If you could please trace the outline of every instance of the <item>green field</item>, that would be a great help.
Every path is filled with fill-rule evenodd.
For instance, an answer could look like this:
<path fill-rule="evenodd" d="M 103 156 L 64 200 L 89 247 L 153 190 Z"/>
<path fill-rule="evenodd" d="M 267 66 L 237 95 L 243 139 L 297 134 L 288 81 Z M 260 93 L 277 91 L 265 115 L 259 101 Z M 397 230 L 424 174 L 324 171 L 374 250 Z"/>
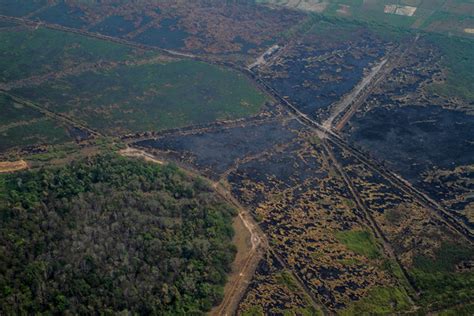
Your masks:
<path fill-rule="evenodd" d="M 474 100 L 474 41 L 466 39 L 446 36 L 442 35 L 431 34 L 428 39 L 432 44 L 438 47 L 443 55 L 443 65 L 448 69 L 446 82 L 432 87 L 440 94 L 448 96 L 459 96 L 463 97 L 467 100 Z"/>
<path fill-rule="evenodd" d="M 29 30 L 10 32 L 0 32 L 0 82 L 6 82 L 49 73 L 57 71 L 83 63 L 94 63 L 100 61 L 120 61 L 134 57 L 139 53 L 132 48 L 121 45 L 69 33 L 40 28 L 36 30 Z"/>
<path fill-rule="evenodd" d="M 192 61 L 172 61 L 174 62 L 149 64 L 134 66 L 120 66 L 111 70 L 94 72 L 90 71 L 76 76 L 72 76 L 35 87 L 17 90 L 13 92 L 34 101 L 56 112 L 60 112 L 82 121 L 89 126 L 111 135 L 142 131 L 181 127 L 186 125 L 207 123 L 215 120 L 239 118 L 258 113 L 266 99 L 242 74 L 204 63 Z"/>
<path fill-rule="evenodd" d="M 342 243 L 347 246 L 347 248 L 356 253 L 367 257 L 371 259 L 379 258 L 380 254 L 378 249 L 374 237 L 367 231 L 363 231 L 355 230 L 353 231 L 341 231 L 336 234 L 336 238 Z"/>
<path fill-rule="evenodd" d="M 411 307 L 410 301 L 406 291 L 401 288 L 389 287 L 380 287 L 372 289 L 369 293 L 368 296 L 358 301 L 339 313 L 341 315 L 347 316 L 352 315 L 393 315 L 406 310 Z"/>
<path fill-rule="evenodd" d="M 61 143 L 72 140 L 65 128 L 35 110 L 14 102 L 12 99 L 0 93 L 0 107 L 2 115 L 0 117 L 0 153 L 16 147 L 23 147 L 33 145 Z"/>

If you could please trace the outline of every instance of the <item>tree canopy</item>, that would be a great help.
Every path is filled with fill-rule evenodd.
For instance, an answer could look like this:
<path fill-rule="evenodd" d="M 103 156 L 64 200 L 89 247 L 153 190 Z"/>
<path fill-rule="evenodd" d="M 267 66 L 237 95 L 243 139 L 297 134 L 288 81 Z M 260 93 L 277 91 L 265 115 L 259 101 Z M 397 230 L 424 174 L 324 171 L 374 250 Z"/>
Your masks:
<path fill-rule="evenodd" d="M 231 224 L 234 210 L 219 199 L 202 179 L 190 177 L 174 166 L 161 166 L 111 155 L 102 155 L 73 163 L 69 166 L 53 169 L 44 169 L 3 176 L 0 183 L 0 314 L 64 313 L 81 314 L 114 314 L 125 311 L 150 315 L 202 314 L 221 300 L 223 289 L 235 252 L 232 242 L 233 230 Z"/>

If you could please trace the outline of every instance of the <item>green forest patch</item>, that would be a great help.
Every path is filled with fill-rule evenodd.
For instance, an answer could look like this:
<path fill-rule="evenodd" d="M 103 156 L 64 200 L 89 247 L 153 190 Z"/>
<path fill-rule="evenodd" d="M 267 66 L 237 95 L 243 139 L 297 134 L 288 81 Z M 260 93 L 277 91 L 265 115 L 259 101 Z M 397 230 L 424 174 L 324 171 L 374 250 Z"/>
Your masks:
<path fill-rule="evenodd" d="M 44 169 L 3 176 L 0 185 L 7 189 L 6 204 L 1 206 L 0 235 L 2 250 L 0 254 L 0 313 L 5 315 L 20 314 L 97 314 L 110 315 L 124 313 L 151 315 L 201 315 L 222 299 L 224 286 L 234 255 L 232 220 L 236 212 L 216 196 L 204 181 L 193 178 L 173 166 L 161 166 L 136 160 L 122 158 L 109 154 L 74 162 L 67 166 L 54 169 Z"/>
<path fill-rule="evenodd" d="M 149 64 L 134 66 L 120 66 L 111 70 L 84 73 L 76 76 L 72 76 L 36 87 L 19 89 L 14 92 L 47 107 L 56 112 L 61 112 L 84 122 L 89 126 L 112 135 L 135 132 L 181 127 L 194 124 L 208 123 L 216 120 L 241 118 L 258 113 L 266 100 L 264 94 L 258 91 L 244 75 L 206 63 L 193 61 L 173 61 L 173 62 Z"/>

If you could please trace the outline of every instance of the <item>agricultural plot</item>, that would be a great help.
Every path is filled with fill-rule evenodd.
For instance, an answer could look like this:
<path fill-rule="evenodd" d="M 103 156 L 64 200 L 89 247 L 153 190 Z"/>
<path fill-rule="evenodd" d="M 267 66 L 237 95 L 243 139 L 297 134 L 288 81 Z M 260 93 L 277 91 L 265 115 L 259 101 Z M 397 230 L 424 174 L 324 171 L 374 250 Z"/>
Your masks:
<path fill-rule="evenodd" d="M 379 61 L 388 48 L 388 44 L 363 28 L 351 24 L 343 25 L 336 25 L 323 19 L 316 21 L 302 38 L 290 43 L 271 56 L 263 63 L 256 68 L 257 75 L 266 82 L 281 96 L 289 101 L 302 112 L 310 117 L 319 121 L 328 116 L 328 110 L 329 106 L 339 100 L 344 95 L 348 93 L 361 81 L 364 75 L 373 64 Z"/>
<path fill-rule="evenodd" d="M 68 27 L 76 28 L 80 28 L 86 25 L 86 13 L 79 8 L 74 7 L 69 5 L 64 1 L 59 1 L 59 2 L 44 9 L 37 13 L 32 15 L 31 18 L 35 20 L 40 20 L 49 23 L 56 24 Z"/>
<path fill-rule="evenodd" d="M 48 145 L 72 141 L 74 138 L 75 129 L 66 127 L 50 119 L 33 109 L 29 108 L 24 105 L 15 102 L 7 96 L 0 94 L 0 108 L 2 114 L 0 118 L 0 155 L 12 150 L 30 146 Z"/>
<path fill-rule="evenodd" d="M 89 31 L 103 34 L 111 36 L 116 36 L 120 37 L 128 34 L 148 24 L 152 19 L 151 17 L 146 15 L 133 17 L 133 18 L 118 15 L 114 15 L 106 18 L 102 21 L 98 23 L 91 28 L 89 28 Z"/>
<path fill-rule="evenodd" d="M 134 143 L 134 145 L 149 150 L 158 149 L 165 154 L 168 159 L 179 160 L 189 166 L 196 167 L 210 178 L 219 179 L 227 171 L 243 160 L 250 156 L 260 155 L 264 152 L 272 149 L 277 146 L 282 146 L 296 137 L 302 127 L 296 120 L 279 122 L 271 120 L 270 121 L 243 123 L 237 126 L 215 128 L 211 130 L 207 129 L 198 132 L 193 130 L 171 135 L 166 134 L 159 138 L 145 140 Z"/>
<path fill-rule="evenodd" d="M 426 192 L 449 209 L 458 217 L 472 227 L 472 176 L 471 167 L 474 163 L 474 119 L 472 106 L 469 102 L 469 94 L 463 94 L 472 84 L 469 80 L 460 78 L 452 79 L 456 68 L 452 69 L 446 68 L 447 64 L 443 60 L 441 51 L 427 42 L 421 40 L 418 46 L 412 49 L 386 79 L 369 97 L 363 108 L 355 116 L 344 131 L 349 140 L 362 148 Z M 446 88 L 457 84 L 457 92 L 452 90 L 447 96 L 444 92 Z"/>
<path fill-rule="evenodd" d="M 252 5 L 223 3 L 208 5 L 203 0 L 176 6 L 175 13 L 171 13 L 167 4 L 160 5 L 160 14 L 164 17 L 158 26 L 150 29 L 135 38 L 139 42 L 151 45 L 157 45 L 164 44 L 171 48 L 201 53 L 219 54 L 240 53 L 256 53 L 278 40 L 281 34 L 299 22 L 298 18 L 303 17 L 298 13 L 257 7 Z"/>
<path fill-rule="evenodd" d="M 118 65 L 110 69 L 90 71 L 50 81 L 38 86 L 15 89 L 12 92 L 42 105 L 55 112 L 59 112 L 84 123 L 88 126 L 110 135 L 121 135 L 134 132 L 149 131 L 180 127 L 188 125 L 208 123 L 213 121 L 240 118 L 258 113 L 266 101 L 266 97 L 254 88 L 244 75 L 215 66 L 200 62 L 169 59 L 169 58 L 147 60 Z"/>

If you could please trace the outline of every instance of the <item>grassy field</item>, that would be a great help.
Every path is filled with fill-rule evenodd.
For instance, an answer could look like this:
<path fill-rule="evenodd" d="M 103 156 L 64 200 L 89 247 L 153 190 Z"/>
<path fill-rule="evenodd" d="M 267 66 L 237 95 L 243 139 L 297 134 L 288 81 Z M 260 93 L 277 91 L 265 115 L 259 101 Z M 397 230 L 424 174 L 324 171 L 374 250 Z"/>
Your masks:
<path fill-rule="evenodd" d="M 439 93 L 448 96 L 459 96 L 463 97 L 467 100 L 474 100 L 474 41 L 460 38 L 432 34 L 428 38 L 431 42 L 431 43 L 439 48 L 443 55 L 443 64 L 448 70 L 447 75 L 447 79 L 445 83 L 433 86 L 434 90 Z"/>
<path fill-rule="evenodd" d="M 2 115 L 0 117 L 0 153 L 16 147 L 23 147 L 32 145 L 47 144 L 55 144 L 72 140 L 65 128 L 35 110 L 13 102 L 10 98 L 4 95 L 0 94 L 0 107 Z"/>
<path fill-rule="evenodd" d="M 367 257 L 371 259 L 379 258 L 380 254 L 373 236 L 367 231 L 358 231 L 342 231 L 337 233 L 336 237 L 339 241 L 347 246 L 347 248 L 356 253 Z"/>
<path fill-rule="evenodd" d="M 28 30 L 12 32 L 0 32 L 0 82 L 6 82 L 44 74 L 61 70 L 82 63 L 92 63 L 100 61 L 120 61 L 131 58 L 136 55 L 134 49 L 118 44 L 103 41 L 74 34 L 40 28 L 36 30 Z"/>
<path fill-rule="evenodd" d="M 215 120 L 239 118 L 258 113 L 266 99 L 243 75 L 201 62 L 189 61 L 173 61 L 174 62 L 148 64 L 135 66 L 120 66 L 111 70 L 85 73 L 44 84 L 37 87 L 20 89 L 14 92 L 50 108 L 53 111 L 65 113 L 86 123 L 91 127 L 113 135 L 124 133 L 180 127 L 193 124 L 207 123 Z"/>
<path fill-rule="evenodd" d="M 357 302 L 338 314 L 346 316 L 353 315 L 366 315 L 369 310 L 371 315 L 392 315 L 405 310 L 411 306 L 407 293 L 402 288 L 388 287 L 379 287 L 371 290 L 368 296 Z"/>

